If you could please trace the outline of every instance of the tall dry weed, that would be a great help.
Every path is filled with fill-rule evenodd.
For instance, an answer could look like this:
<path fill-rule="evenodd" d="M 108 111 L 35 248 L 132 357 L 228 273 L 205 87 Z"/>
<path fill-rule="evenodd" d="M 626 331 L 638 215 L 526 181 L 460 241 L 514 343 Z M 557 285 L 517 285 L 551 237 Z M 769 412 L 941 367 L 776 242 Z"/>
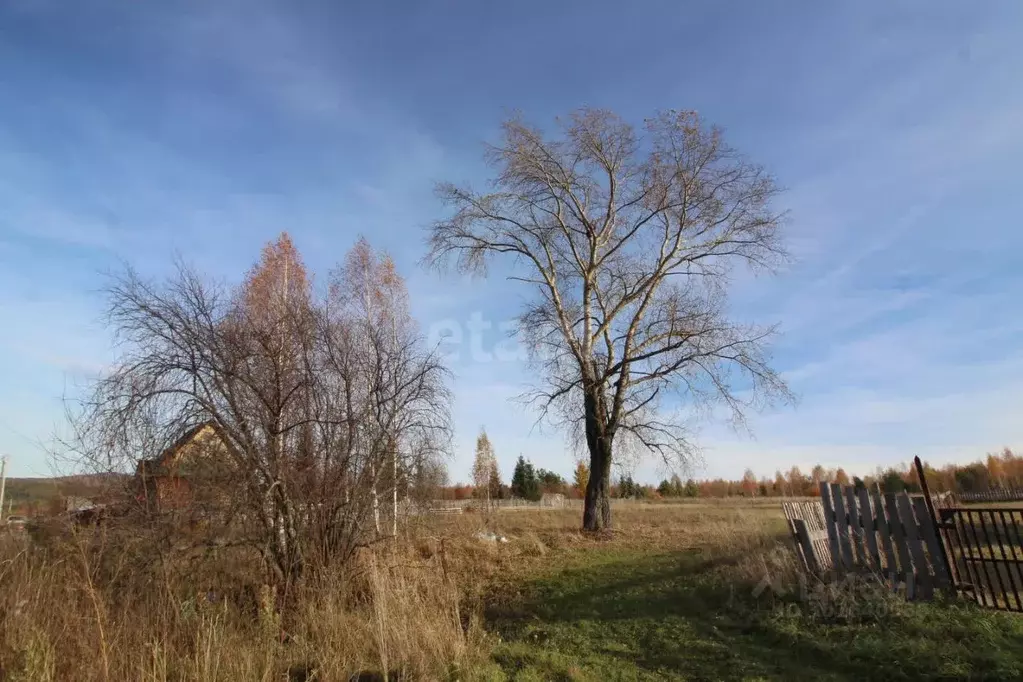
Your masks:
<path fill-rule="evenodd" d="M 365 551 L 355 566 L 311 579 L 283 610 L 280 597 L 260 579 L 254 558 L 225 549 L 200 553 L 155 548 L 143 542 L 133 543 L 109 531 L 94 529 L 61 535 L 44 548 L 23 544 L 3 546 L 0 562 L 0 679 L 35 681 L 52 680 L 137 680 L 151 682 L 177 680 L 289 680 L 346 681 L 361 674 L 373 679 L 434 680 L 471 678 L 473 667 L 485 657 L 484 635 L 472 606 L 464 603 L 455 579 L 442 570 L 440 554 L 425 559 L 411 548 L 388 546 Z"/>

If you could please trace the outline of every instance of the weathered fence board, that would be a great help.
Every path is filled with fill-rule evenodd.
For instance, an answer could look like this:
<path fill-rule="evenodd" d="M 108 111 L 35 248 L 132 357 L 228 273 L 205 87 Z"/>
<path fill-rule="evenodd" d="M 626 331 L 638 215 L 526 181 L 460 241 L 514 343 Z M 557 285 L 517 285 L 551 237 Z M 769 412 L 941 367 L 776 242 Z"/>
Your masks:
<path fill-rule="evenodd" d="M 841 565 L 845 570 L 850 570 L 854 568 L 852 547 L 849 535 L 848 524 L 837 520 L 847 520 L 848 516 L 845 506 L 842 488 L 839 484 L 831 484 L 832 499 L 834 506 L 834 519 L 830 518 L 825 519 L 829 523 L 836 523 L 837 527 L 842 560 Z"/>
<path fill-rule="evenodd" d="M 830 555 L 827 551 L 827 533 L 824 527 L 824 517 L 822 507 L 818 503 L 798 502 L 786 502 L 783 506 L 793 537 L 797 537 L 797 548 L 801 559 L 805 567 L 812 572 L 818 572 L 831 569 Z"/>
<path fill-rule="evenodd" d="M 863 531 L 865 535 L 872 568 L 879 575 L 883 575 L 883 569 L 880 558 L 877 540 L 877 536 L 874 512 L 871 507 L 869 493 L 864 487 L 859 490 L 859 507 L 861 511 L 861 517 L 863 525 Z"/>
<path fill-rule="evenodd" d="M 828 536 L 830 555 L 830 562 L 832 568 L 837 568 L 840 564 L 840 544 L 837 525 L 827 521 L 835 517 L 835 511 L 829 486 L 823 482 L 820 487 L 825 527 Z M 818 560 L 818 564 L 824 563 Z"/>
<path fill-rule="evenodd" d="M 860 573 L 877 575 L 895 590 L 904 584 L 908 598 L 931 599 L 936 590 L 950 588 L 952 581 L 945 566 L 940 539 L 924 500 L 904 493 L 882 495 L 879 489 L 869 490 L 822 483 L 820 503 L 792 502 L 783 505 L 799 555 L 807 569 L 817 573 L 834 572 L 839 574 Z"/>
<path fill-rule="evenodd" d="M 944 553 L 939 541 L 934 524 L 930 522 L 930 513 L 927 508 L 924 498 L 916 497 L 912 500 L 917 519 L 928 519 L 927 523 L 920 523 L 920 530 L 934 578 L 934 588 L 951 591 L 952 584 L 945 565 Z"/>
<path fill-rule="evenodd" d="M 933 595 L 932 589 L 933 587 L 927 567 L 927 563 L 922 544 L 917 529 L 916 521 L 908 495 L 897 495 L 896 499 L 898 511 L 906 537 L 907 542 L 912 559 L 912 569 L 906 570 L 907 590 L 910 584 L 910 575 L 913 579 L 912 581 L 921 598 L 928 599 Z M 917 595 L 910 595 L 911 599 Z"/>
<path fill-rule="evenodd" d="M 912 561 L 907 542 L 907 537 L 898 510 L 895 494 L 888 493 L 884 495 L 884 505 L 892 540 L 898 559 L 898 568 L 895 574 L 896 578 L 906 580 L 908 586 L 912 578 Z"/>
<path fill-rule="evenodd" d="M 877 531 L 881 538 L 881 543 L 884 549 L 885 567 L 884 574 L 893 582 L 897 580 L 898 566 L 894 547 L 884 508 L 883 502 L 879 488 L 875 488 L 871 493 L 874 506 Z"/>
<path fill-rule="evenodd" d="M 857 503 L 857 494 L 855 489 L 851 487 L 847 487 L 844 491 L 850 531 L 850 539 L 853 546 L 854 556 L 854 565 L 859 566 L 866 566 L 866 561 L 864 547 L 864 539 L 861 525 L 862 520 Z"/>

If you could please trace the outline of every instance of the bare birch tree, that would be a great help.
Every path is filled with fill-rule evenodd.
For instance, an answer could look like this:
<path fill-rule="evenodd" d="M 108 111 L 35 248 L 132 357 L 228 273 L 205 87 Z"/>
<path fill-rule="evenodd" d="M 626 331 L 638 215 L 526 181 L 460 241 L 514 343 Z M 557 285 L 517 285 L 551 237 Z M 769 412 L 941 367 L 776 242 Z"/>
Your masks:
<path fill-rule="evenodd" d="M 560 124 L 560 135 L 551 137 L 515 118 L 504 124 L 502 142 L 488 147 L 486 159 L 494 174 L 491 193 L 446 184 L 438 192 L 453 212 L 430 228 L 428 264 L 454 263 L 459 270 L 484 273 L 494 257 L 506 256 L 512 279 L 533 289 L 536 296 L 519 317 L 519 332 L 528 344 L 542 380 L 530 397 L 541 408 L 541 417 L 584 433 L 591 463 L 583 516 L 583 528 L 598 531 L 612 525 L 608 496 L 614 452 L 629 444 L 658 453 L 672 465 L 685 464 L 695 448 L 684 427 L 685 408 L 723 403 L 740 425 L 747 410 L 789 396 L 785 385 L 769 365 L 765 345 L 774 330 L 729 321 L 725 296 L 731 270 L 738 264 L 770 269 L 785 257 L 779 234 L 781 215 L 772 205 L 778 191 L 770 176 L 726 145 L 719 130 L 707 126 L 692 112 L 664 112 L 647 121 L 642 134 L 610 112 L 584 108 Z"/>
<path fill-rule="evenodd" d="M 477 495 L 483 495 L 487 510 L 490 511 L 492 481 L 497 464 L 492 445 L 486 433 L 485 429 L 481 429 L 476 441 L 475 455 L 472 470 L 473 483 Z"/>
<path fill-rule="evenodd" d="M 371 496 L 381 471 L 403 450 L 425 459 L 445 450 L 449 436 L 447 373 L 404 309 L 386 309 L 396 296 L 377 295 L 389 285 L 384 271 L 345 267 L 332 274 L 325 296 L 316 298 L 299 255 L 286 235 L 266 247 L 261 260 L 238 288 L 210 282 L 183 265 L 165 282 L 149 282 L 129 269 L 109 287 L 109 321 L 120 342 L 120 356 L 112 371 L 100 379 L 77 413 L 78 449 L 83 458 L 107 470 L 131 470 L 139 459 L 153 456 L 192 425 L 211 423 L 222 445 L 216 452 L 223 459 L 216 497 L 236 511 L 244 522 L 230 531 L 260 552 L 280 583 L 287 585 L 299 580 L 307 568 L 345 560 L 372 538 L 366 527 L 371 510 Z M 373 252 L 362 242 L 349 262 Z"/>
<path fill-rule="evenodd" d="M 379 493 L 382 488 L 391 497 L 392 537 L 397 533 L 399 471 L 407 472 L 438 456 L 447 440 L 435 438 L 434 434 L 447 435 L 446 408 L 438 412 L 433 408 L 449 398 L 444 392 L 433 395 L 432 376 L 424 384 L 408 373 L 410 361 L 437 363 L 436 356 L 424 351 L 421 334 L 410 312 L 407 288 L 389 255 L 376 253 L 365 239 L 360 239 L 346 257 L 343 267 L 334 274 L 330 289 L 331 309 L 342 312 L 347 328 L 359 331 L 360 353 L 371 381 L 368 387 L 373 407 L 371 418 L 363 424 L 363 433 L 374 433 L 385 442 L 387 459 L 371 471 L 374 524 L 379 535 Z M 431 391 L 431 401 L 409 400 L 414 396 L 422 396 Z"/>

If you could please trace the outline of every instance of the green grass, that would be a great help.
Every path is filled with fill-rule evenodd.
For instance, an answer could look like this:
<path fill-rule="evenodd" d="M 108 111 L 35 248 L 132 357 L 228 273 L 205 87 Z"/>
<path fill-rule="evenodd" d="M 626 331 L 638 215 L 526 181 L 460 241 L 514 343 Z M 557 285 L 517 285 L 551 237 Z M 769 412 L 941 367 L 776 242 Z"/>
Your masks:
<path fill-rule="evenodd" d="M 884 617 L 858 617 L 852 622 L 826 618 L 796 598 L 753 597 L 748 583 L 739 587 L 722 577 L 721 564 L 730 560 L 705 556 L 701 551 L 648 553 L 638 549 L 623 550 L 610 545 L 563 558 L 529 581 L 508 587 L 487 609 L 488 628 L 501 636 L 492 656 L 500 670 L 494 678 L 518 680 L 758 680 L 773 679 L 880 680 L 919 679 L 1020 679 L 1023 675 L 1023 617 L 981 610 L 970 605 L 906 604 L 879 595 L 878 603 L 891 613 Z"/>

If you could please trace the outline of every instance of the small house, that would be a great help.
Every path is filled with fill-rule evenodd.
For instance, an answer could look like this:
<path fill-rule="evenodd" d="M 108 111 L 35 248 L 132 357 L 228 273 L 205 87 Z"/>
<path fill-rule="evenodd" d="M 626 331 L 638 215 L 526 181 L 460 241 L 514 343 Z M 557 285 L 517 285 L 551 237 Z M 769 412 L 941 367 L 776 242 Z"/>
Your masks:
<path fill-rule="evenodd" d="M 208 472 L 210 464 L 223 460 L 224 445 L 216 427 L 212 422 L 205 422 L 187 430 L 172 444 L 156 457 L 142 460 L 138 463 L 136 474 L 139 498 L 149 511 L 167 511 L 187 507 L 194 501 L 197 492 L 195 488 L 199 478 Z"/>

